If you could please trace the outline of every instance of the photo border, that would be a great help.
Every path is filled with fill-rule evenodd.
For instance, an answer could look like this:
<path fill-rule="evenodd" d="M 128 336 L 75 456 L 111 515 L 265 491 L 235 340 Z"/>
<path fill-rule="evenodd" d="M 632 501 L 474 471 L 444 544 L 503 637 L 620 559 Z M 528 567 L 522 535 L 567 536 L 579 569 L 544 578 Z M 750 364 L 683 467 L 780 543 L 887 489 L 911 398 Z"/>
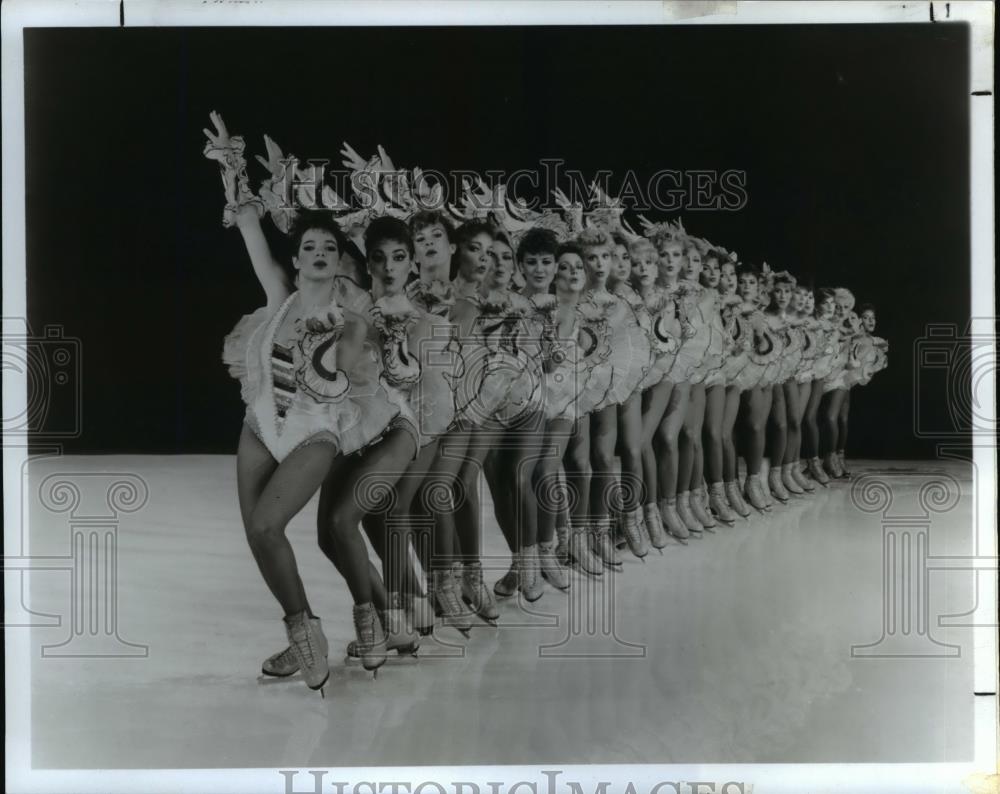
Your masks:
<path fill-rule="evenodd" d="M 845 2 L 596 2 L 537 0 L 415 3 L 404 0 L 321 2 L 268 0 L 135 1 L 95 0 L 10 0 L 2 5 L 3 211 L 3 318 L 25 317 L 25 186 L 23 28 L 32 27 L 121 27 L 154 26 L 174 27 L 211 26 L 505 25 L 768 24 L 926 23 L 964 21 L 971 25 L 970 69 L 971 287 L 971 316 L 991 325 L 983 330 L 996 340 L 994 193 L 993 3 L 986 0 L 929 3 Z M 610 765 L 486 767 L 388 767 L 327 770 L 323 790 L 333 781 L 413 781 L 469 781 L 489 792 L 488 781 L 536 781 L 540 792 L 549 792 L 543 770 L 558 770 L 588 790 L 599 781 L 630 781 L 639 793 L 668 781 L 743 781 L 759 792 L 959 789 L 973 775 L 997 772 L 997 644 L 996 577 L 987 575 L 974 630 L 974 692 L 987 696 L 975 698 L 975 760 L 968 763 L 922 764 L 788 764 Z M 285 791 L 284 778 L 277 769 L 31 770 L 31 702 L 30 631 L 5 631 L 7 791 L 87 791 L 132 792 L 212 791 L 216 792 Z M 977 476 L 974 489 L 978 556 L 996 560 L 996 445 L 974 437 L 973 464 Z M 27 459 L 27 446 L 8 445 L 4 439 L 4 519 L 6 548 L 13 548 L 21 518 L 20 474 Z M 3 370 L 3 416 L 19 415 L 27 406 L 26 378 Z M 997 413 L 993 379 L 976 391 L 995 423 Z M 308 770 L 298 770 L 294 791 L 310 791 Z"/>

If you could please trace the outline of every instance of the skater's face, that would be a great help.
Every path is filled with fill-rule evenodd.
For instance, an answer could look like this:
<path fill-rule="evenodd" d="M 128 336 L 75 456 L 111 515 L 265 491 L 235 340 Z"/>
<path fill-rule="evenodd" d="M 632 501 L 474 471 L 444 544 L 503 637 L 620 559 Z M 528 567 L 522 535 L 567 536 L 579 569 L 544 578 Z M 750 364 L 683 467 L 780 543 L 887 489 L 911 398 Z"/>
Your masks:
<path fill-rule="evenodd" d="M 731 295 L 736 293 L 738 280 L 736 275 L 734 263 L 730 262 L 726 262 L 721 265 L 719 279 L 719 287 L 722 294 L 727 295 Z"/>
<path fill-rule="evenodd" d="M 832 296 L 826 296 L 821 302 L 819 306 L 819 318 L 828 320 L 834 317 L 836 309 L 836 302 Z"/>
<path fill-rule="evenodd" d="M 495 240 L 491 247 L 494 263 L 491 271 L 491 289 L 503 290 L 509 287 L 514 271 L 514 261 L 513 252 L 510 246 L 500 240 Z"/>
<path fill-rule="evenodd" d="M 815 300 L 813 292 L 810 290 L 805 290 L 803 293 L 803 304 L 802 313 L 806 315 L 812 315 L 815 308 Z"/>
<path fill-rule="evenodd" d="M 588 275 L 594 285 L 600 288 L 605 286 L 611 271 L 613 254 L 611 247 L 602 245 L 584 248 L 584 261 Z"/>
<path fill-rule="evenodd" d="M 314 280 L 321 280 L 334 277 L 340 254 L 336 238 L 330 232 L 323 229 L 309 229 L 302 236 L 297 254 L 293 258 L 293 264 L 302 278 Z"/>
<path fill-rule="evenodd" d="M 849 312 L 854 308 L 854 301 L 853 296 L 846 294 L 836 294 L 834 298 L 836 305 L 836 317 L 841 318 L 846 317 Z"/>
<path fill-rule="evenodd" d="M 805 303 L 804 291 L 801 289 L 795 289 L 792 294 L 790 306 L 795 312 L 800 313 L 803 311 Z"/>
<path fill-rule="evenodd" d="M 660 271 L 664 279 L 668 282 L 673 282 L 678 278 L 685 261 L 683 244 L 678 241 L 663 242 L 657 250 L 658 255 Z"/>
<path fill-rule="evenodd" d="M 391 295 L 397 294 L 402 291 L 412 267 L 412 259 L 405 242 L 388 239 L 380 241 L 367 252 L 368 268 L 373 280 L 382 284 L 386 294 Z"/>
<path fill-rule="evenodd" d="M 527 285 L 535 292 L 547 292 L 554 278 L 556 269 L 556 261 L 553 253 L 545 252 L 525 253 L 520 264 Z"/>
<path fill-rule="evenodd" d="M 703 265 L 703 260 L 700 252 L 693 247 L 686 250 L 686 261 L 683 273 L 686 279 L 692 281 L 698 281 L 702 271 Z"/>
<path fill-rule="evenodd" d="M 654 249 L 650 248 L 641 249 L 631 260 L 631 270 L 634 280 L 642 287 L 646 288 L 654 286 L 658 276 L 657 255 Z"/>
<path fill-rule="evenodd" d="M 783 311 L 789 307 L 792 295 L 792 288 L 790 284 L 784 281 L 779 281 L 773 286 L 772 293 L 775 305 L 778 309 Z"/>
<path fill-rule="evenodd" d="M 867 309 L 860 315 L 861 324 L 866 333 L 870 334 L 874 333 L 876 326 L 876 318 L 875 313 L 872 309 Z"/>
<path fill-rule="evenodd" d="M 582 259 L 579 255 L 573 252 L 567 252 L 558 257 L 556 264 L 555 284 L 558 292 L 567 293 L 581 293 L 586 285 L 587 272 Z"/>
<path fill-rule="evenodd" d="M 850 333 L 858 333 L 861 329 L 861 322 L 856 313 L 852 310 L 847 310 L 844 319 L 844 326 Z"/>
<path fill-rule="evenodd" d="M 703 269 L 701 275 L 701 281 L 704 286 L 714 288 L 718 288 L 721 274 L 719 260 L 713 256 L 705 258 Z"/>
<path fill-rule="evenodd" d="M 415 233 L 413 238 L 415 252 L 414 259 L 422 274 L 433 279 L 448 281 L 451 261 L 456 249 L 455 245 L 449 242 L 447 231 L 439 222 L 418 229 Z"/>
<path fill-rule="evenodd" d="M 631 272 L 631 258 L 630 253 L 626 246 L 621 244 L 615 244 L 613 260 L 613 274 L 618 281 L 627 283 Z"/>
<path fill-rule="evenodd" d="M 751 302 L 756 301 L 758 293 L 758 281 L 756 277 L 753 273 L 741 273 L 738 278 L 738 292 L 744 301 Z"/>
<path fill-rule="evenodd" d="M 492 245 L 494 240 L 487 232 L 481 232 L 459 244 L 457 253 L 458 261 L 458 271 L 464 280 L 476 283 L 482 282 L 493 265 Z"/>

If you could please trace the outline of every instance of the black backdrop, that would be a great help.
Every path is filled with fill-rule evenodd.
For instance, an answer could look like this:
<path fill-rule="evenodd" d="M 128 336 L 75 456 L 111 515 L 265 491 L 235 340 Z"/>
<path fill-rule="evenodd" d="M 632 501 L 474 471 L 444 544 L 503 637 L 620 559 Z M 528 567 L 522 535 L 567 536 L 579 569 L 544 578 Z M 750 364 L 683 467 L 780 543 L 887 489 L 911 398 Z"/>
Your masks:
<path fill-rule="evenodd" d="M 822 285 L 844 285 L 879 307 L 879 334 L 891 340 L 890 368 L 853 396 L 850 454 L 877 457 L 930 457 L 934 446 L 914 433 L 914 346 L 928 323 L 966 324 L 969 315 L 968 30 L 961 24 L 960 25 L 406 29 L 89 29 L 25 31 L 28 311 L 33 330 L 55 323 L 82 343 L 82 434 L 64 446 L 70 452 L 233 452 L 243 412 L 237 388 L 220 363 L 221 340 L 239 317 L 262 301 L 237 232 L 220 227 L 222 200 L 216 166 L 200 156 L 209 111 L 216 108 L 257 153 L 265 131 L 298 156 L 336 159 L 343 139 L 367 155 L 381 142 L 400 165 L 448 170 L 532 168 L 544 157 L 556 157 L 589 174 L 601 169 L 649 174 L 660 168 L 746 170 L 748 205 L 740 212 L 684 211 L 685 227 L 758 263 L 763 259 Z M 947 414 L 947 391 L 937 387 L 921 395 L 923 415 Z"/>

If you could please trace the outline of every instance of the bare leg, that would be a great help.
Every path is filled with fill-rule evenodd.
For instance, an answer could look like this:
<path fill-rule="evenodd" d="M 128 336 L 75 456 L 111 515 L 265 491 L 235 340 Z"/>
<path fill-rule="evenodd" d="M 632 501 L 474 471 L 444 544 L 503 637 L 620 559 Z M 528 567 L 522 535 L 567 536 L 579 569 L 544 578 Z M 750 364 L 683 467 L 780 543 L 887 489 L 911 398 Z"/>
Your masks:
<path fill-rule="evenodd" d="M 647 501 L 643 485 L 642 442 L 643 427 L 642 410 L 642 394 L 636 393 L 618 408 L 618 425 L 619 453 L 621 462 L 620 491 L 622 498 L 620 507 L 624 513 L 631 513 Z"/>
<path fill-rule="evenodd" d="M 644 486 L 646 495 L 645 504 L 656 504 L 658 496 L 658 484 L 657 461 L 653 446 L 653 440 L 666 412 L 674 386 L 671 381 L 665 380 L 646 390 L 642 396 L 642 425 L 641 448 Z"/>
<path fill-rule="evenodd" d="M 785 450 L 782 463 L 787 464 L 795 463 L 798 459 L 798 452 L 801 440 L 799 392 L 798 384 L 790 378 L 783 386 L 785 402 L 787 431 Z"/>
<path fill-rule="evenodd" d="M 723 481 L 723 430 L 726 399 L 726 387 L 720 384 L 709 387 L 705 390 L 705 399 L 704 424 L 702 434 L 706 475 L 705 479 L 710 483 L 718 483 Z"/>
<path fill-rule="evenodd" d="M 776 384 L 771 387 L 772 397 L 772 405 L 769 417 L 767 447 L 771 468 L 780 470 L 785 455 L 787 434 L 787 419 L 784 387 L 780 384 Z"/>
<path fill-rule="evenodd" d="M 359 524 L 363 516 L 374 508 L 373 495 L 393 490 L 415 452 L 412 436 L 404 430 L 392 430 L 380 441 L 357 458 L 353 457 L 332 467 L 323 485 L 320 498 L 320 519 L 333 538 L 336 556 L 340 561 L 355 604 L 365 604 L 373 601 L 373 591 L 367 551 L 359 530 Z"/>
<path fill-rule="evenodd" d="M 569 444 L 573 424 L 566 420 L 551 420 L 546 423 L 545 443 L 548 447 L 552 447 L 547 454 L 538 460 L 533 473 L 533 487 L 538 508 L 537 533 L 539 543 L 547 543 L 554 539 L 556 520 L 560 511 L 565 507 L 565 499 L 558 479 L 563 457 Z"/>
<path fill-rule="evenodd" d="M 285 534 L 286 525 L 308 502 L 322 482 L 336 456 L 335 447 L 325 443 L 309 444 L 292 453 L 278 465 L 260 440 L 244 424 L 239 445 L 237 459 L 237 475 L 239 502 L 248 542 L 263 578 L 287 616 L 310 610 L 291 545 Z"/>
<path fill-rule="evenodd" d="M 811 382 L 809 395 L 806 405 L 803 432 L 803 457 L 808 458 L 818 457 L 820 453 L 820 442 L 818 418 L 819 407 L 823 396 L 822 382 L 817 378 Z"/>
<path fill-rule="evenodd" d="M 673 387 L 667 409 L 657 431 L 656 438 L 658 445 L 658 495 L 660 499 L 672 499 L 676 497 L 678 486 L 679 458 L 679 439 L 689 400 L 690 383 L 678 383 Z"/>
<path fill-rule="evenodd" d="M 590 457 L 590 415 L 579 418 L 576 422 L 573 435 L 570 437 L 563 461 L 567 479 L 567 489 L 574 496 L 570 500 L 569 508 L 573 522 L 581 525 L 589 521 L 591 468 Z"/>
<path fill-rule="evenodd" d="M 838 431 L 836 451 L 840 454 L 843 454 L 846 448 L 849 420 L 850 399 L 851 393 L 851 389 L 845 389 L 843 398 L 838 416 Z"/>
<path fill-rule="evenodd" d="M 703 384 L 693 384 L 690 389 L 690 396 L 680 436 L 680 452 L 678 476 L 678 492 L 700 489 L 703 469 L 703 451 L 701 435 L 704 420 L 705 404 L 705 389 Z"/>
<path fill-rule="evenodd" d="M 724 482 L 731 482 L 736 480 L 738 476 L 736 450 L 733 435 L 735 425 L 738 414 L 740 402 L 740 392 L 737 386 L 728 386 L 725 391 L 722 427 L 723 476 Z"/>
<path fill-rule="evenodd" d="M 614 453 L 617 435 L 617 406 L 612 405 L 592 414 L 590 418 L 590 443 L 592 472 L 590 490 L 590 508 L 592 520 L 602 520 L 607 518 L 609 514 L 610 499 L 616 480 L 613 470 L 614 464 Z"/>

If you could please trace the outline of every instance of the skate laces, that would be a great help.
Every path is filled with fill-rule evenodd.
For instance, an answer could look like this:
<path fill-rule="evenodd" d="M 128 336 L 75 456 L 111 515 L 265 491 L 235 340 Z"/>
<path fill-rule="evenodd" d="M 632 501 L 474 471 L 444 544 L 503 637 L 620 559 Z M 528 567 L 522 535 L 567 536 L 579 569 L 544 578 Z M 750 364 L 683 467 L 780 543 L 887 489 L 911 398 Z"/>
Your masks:
<path fill-rule="evenodd" d="M 372 647 L 375 643 L 375 621 L 376 617 L 374 609 L 369 606 L 369 608 L 355 608 L 354 615 L 355 630 L 358 636 L 359 643 L 365 647 Z"/>
<path fill-rule="evenodd" d="M 297 616 L 291 623 L 290 627 L 293 642 L 304 665 L 311 668 L 315 663 L 317 654 L 316 649 L 313 644 L 313 637 L 307 619 L 303 616 Z"/>

